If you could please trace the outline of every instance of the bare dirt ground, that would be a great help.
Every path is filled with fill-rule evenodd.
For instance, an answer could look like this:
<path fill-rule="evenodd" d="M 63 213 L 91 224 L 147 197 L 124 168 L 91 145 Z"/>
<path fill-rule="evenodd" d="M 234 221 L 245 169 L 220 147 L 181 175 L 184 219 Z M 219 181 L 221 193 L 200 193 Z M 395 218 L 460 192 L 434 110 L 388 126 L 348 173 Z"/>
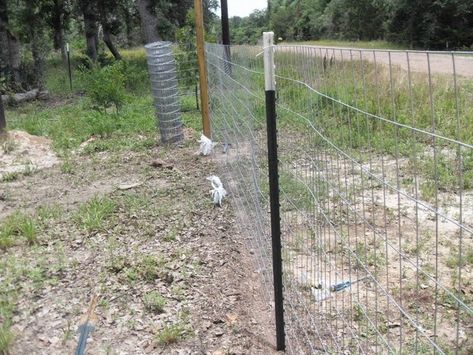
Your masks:
<path fill-rule="evenodd" d="M 222 208 L 213 208 L 208 192 L 210 187 L 204 178 L 214 172 L 214 164 L 210 160 L 192 155 L 197 145 L 191 140 L 184 147 L 169 149 L 159 146 L 150 151 L 128 152 L 103 152 L 74 156 L 67 166 L 57 164 L 0 184 L 0 222 L 18 211 L 31 215 L 36 222 L 37 242 L 30 245 L 18 237 L 9 248 L 0 251 L 0 265 L 1 301 L 11 304 L 13 341 L 10 354 L 63 354 L 74 352 L 78 339 L 77 330 L 93 296 L 98 294 L 95 327 L 87 346 L 88 354 L 274 354 L 271 306 L 263 302 L 258 280 L 244 238 L 236 226 L 234 213 L 229 200 Z M 88 222 L 97 220 L 98 211 L 92 208 L 94 202 L 111 208 L 93 229 Z M 151 292 L 158 292 L 164 300 L 160 310 L 145 299 Z M 166 163 L 158 168 L 149 164 L 157 158 Z"/>
<path fill-rule="evenodd" d="M 439 191 L 438 196 L 438 209 L 436 213 L 432 202 L 419 195 L 416 201 L 413 186 L 402 186 L 403 195 L 364 174 L 348 160 L 326 152 L 313 159 L 302 160 L 293 165 L 292 175 L 309 186 L 317 179 L 331 183 L 326 196 L 321 199 L 322 210 L 327 204 L 331 207 L 324 212 L 330 219 L 321 214 L 314 217 L 310 211 L 286 211 L 282 216 L 286 250 L 286 268 L 292 275 L 293 282 L 287 288 L 297 296 L 306 291 L 305 307 L 311 307 L 318 322 L 330 328 L 329 334 L 323 334 L 322 339 L 335 348 L 333 338 L 343 345 L 350 339 L 349 349 L 362 348 L 373 354 L 378 351 L 374 335 L 361 340 L 356 337 L 366 316 L 376 323 L 378 334 L 388 340 L 393 348 L 398 350 L 402 332 L 402 344 L 412 352 L 416 343 L 416 331 L 393 305 L 395 299 L 417 323 L 428 337 L 435 337 L 437 342 L 447 349 L 455 347 L 457 339 L 461 354 L 471 352 L 472 346 L 471 316 L 461 308 L 459 324 L 455 302 L 448 295 L 446 289 L 453 294 L 458 287 L 466 304 L 470 303 L 473 295 L 473 263 L 465 260 L 462 266 L 460 284 L 458 278 L 458 249 L 460 244 L 464 255 L 472 255 L 473 247 L 468 230 L 472 229 L 473 191 L 463 191 L 461 202 L 464 213 L 460 221 L 460 198 L 452 191 Z M 394 156 L 375 156 L 372 164 L 364 163 L 363 168 L 378 179 L 396 187 L 396 168 L 405 179 L 413 173 L 407 157 L 396 162 Z M 329 293 L 330 286 L 348 280 L 362 280 L 343 292 Z M 367 309 L 366 314 L 356 316 L 356 302 L 360 302 Z M 435 333 L 433 323 L 434 311 L 439 320 Z M 420 186 L 427 179 L 423 175 L 416 177 Z M 375 276 L 376 282 L 365 276 L 369 273 Z M 461 242 L 459 225 L 463 226 Z M 421 159 L 425 159 L 430 152 L 426 151 Z M 352 196 L 342 201 L 340 196 Z M 387 292 L 394 297 L 388 301 Z"/>
<path fill-rule="evenodd" d="M 26 170 L 35 169 L 49 168 L 57 164 L 59 160 L 50 148 L 50 142 L 47 138 L 34 136 L 22 131 L 9 131 L 6 137 L 2 137 L 0 143 L 0 180 L 6 174 L 22 173 Z"/>
<path fill-rule="evenodd" d="M 467 77 L 473 77 L 473 56 L 469 56 L 461 54 L 455 54 L 453 59 L 452 55 L 447 52 L 445 54 L 431 53 L 427 54 L 422 52 L 410 51 L 408 55 L 403 51 L 373 50 L 347 49 L 345 48 L 332 47 L 310 46 L 312 48 L 318 48 L 317 55 L 326 56 L 328 61 L 332 58 L 339 60 L 361 59 L 364 61 L 375 62 L 379 64 L 398 66 L 407 71 L 409 68 L 411 72 L 429 73 L 429 61 L 431 74 L 440 74 L 453 75 L 454 70 L 453 63 L 455 63 L 455 71 L 457 75 Z M 291 51 L 291 45 L 285 46 L 276 46 L 277 50 L 287 51 Z"/>

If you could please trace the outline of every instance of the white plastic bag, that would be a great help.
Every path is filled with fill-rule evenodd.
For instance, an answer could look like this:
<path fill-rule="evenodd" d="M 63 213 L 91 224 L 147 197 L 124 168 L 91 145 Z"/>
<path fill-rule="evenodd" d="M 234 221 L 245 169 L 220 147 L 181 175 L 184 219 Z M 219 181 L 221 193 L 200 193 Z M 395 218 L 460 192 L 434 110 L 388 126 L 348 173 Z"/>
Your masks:
<path fill-rule="evenodd" d="M 223 198 L 226 197 L 227 193 L 223 186 L 223 185 L 219 177 L 213 175 L 206 178 L 209 180 L 213 189 L 211 190 L 210 191 L 214 204 L 219 206 L 220 207 L 221 207 Z"/>
<path fill-rule="evenodd" d="M 200 140 L 197 141 L 201 144 L 200 145 L 199 154 L 202 155 L 206 156 L 210 154 L 212 150 L 216 145 L 217 143 L 212 142 L 212 141 L 203 134 L 202 133 Z"/>

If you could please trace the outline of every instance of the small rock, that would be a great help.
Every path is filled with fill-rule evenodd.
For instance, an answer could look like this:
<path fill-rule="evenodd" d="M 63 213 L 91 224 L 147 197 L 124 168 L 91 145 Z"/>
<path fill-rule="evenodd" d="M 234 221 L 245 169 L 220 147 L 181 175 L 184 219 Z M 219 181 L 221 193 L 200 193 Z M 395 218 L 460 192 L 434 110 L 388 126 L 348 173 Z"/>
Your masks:
<path fill-rule="evenodd" d="M 223 329 L 219 327 L 217 327 L 214 331 L 215 336 L 219 337 L 223 335 L 224 333 Z"/>

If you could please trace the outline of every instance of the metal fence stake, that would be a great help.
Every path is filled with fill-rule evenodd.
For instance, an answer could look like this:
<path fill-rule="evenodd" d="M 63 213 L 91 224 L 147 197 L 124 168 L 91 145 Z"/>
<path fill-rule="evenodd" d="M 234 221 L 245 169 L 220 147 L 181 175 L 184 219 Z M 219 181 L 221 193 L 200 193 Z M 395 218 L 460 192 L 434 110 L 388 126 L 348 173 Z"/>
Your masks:
<path fill-rule="evenodd" d="M 266 118 L 267 122 L 268 163 L 269 175 L 270 200 L 271 222 L 272 246 L 275 307 L 276 333 L 277 350 L 285 350 L 284 312 L 283 299 L 282 266 L 281 245 L 280 210 L 279 195 L 279 185 L 278 166 L 277 143 L 276 110 L 275 105 L 276 103 L 275 86 L 274 50 L 273 45 L 274 32 L 265 32 L 263 35 L 264 57 L 265 85 Z"/>
<path fill-rule="evenodd" d="M 67 43 L 66 46 L 67 59 L 68 67 L 68 73 L 69 79 L 70 89 L 72 92 L 73 87 L 72 86 L 72 74 L 71 67 L 70 54 L 70 50 L 69 43 Z"/>

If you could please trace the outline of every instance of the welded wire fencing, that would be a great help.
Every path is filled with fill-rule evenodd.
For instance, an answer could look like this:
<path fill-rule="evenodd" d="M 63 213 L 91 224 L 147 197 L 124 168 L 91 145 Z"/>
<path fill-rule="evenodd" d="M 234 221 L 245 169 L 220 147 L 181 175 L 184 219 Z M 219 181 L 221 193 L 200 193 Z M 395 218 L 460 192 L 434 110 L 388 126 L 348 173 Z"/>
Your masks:
<path fill-rule="evenodd" d="M 287 347 L 288 353 L 473 353 L 473 52 L 452 52 L 382 51 L 286 45 L 275 47 L 277 99 L 284 296 Z M 271 258 L 269 222 L 263 64 L 260 47 L 232 46 L 226 61 L 223 45 L 207 45 L 213 139 L 222 143 L 223 149 L 216 156 L 249 239 L 262 278 L 267 299 L 272 300 Z"/>

